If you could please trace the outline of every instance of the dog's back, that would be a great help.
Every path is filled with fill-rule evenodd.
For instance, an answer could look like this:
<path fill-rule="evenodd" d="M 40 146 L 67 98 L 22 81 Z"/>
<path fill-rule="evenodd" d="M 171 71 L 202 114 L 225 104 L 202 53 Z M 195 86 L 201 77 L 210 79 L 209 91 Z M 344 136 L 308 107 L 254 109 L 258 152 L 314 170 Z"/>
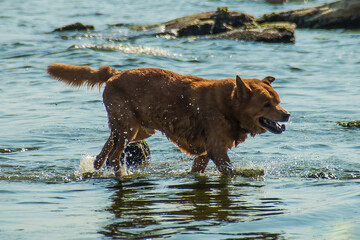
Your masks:
<path fill-rule="evenodd" d="M 216 118 L 223 102 L 228 102 L 231 95 L 231 92 L 235 85 L 234 81 L 228 80 L 208 80 L 190 75 L 181 75 L 167 70 L 152 68 L 142 68 L 123 71 L 108 81 L 103 96 L 105 105 L 107 106 L 110 122 L 112 118 L 120 118 L 122 123 L 129 120 L 135 121 L 144 128 L 160 130 L 184 151 L 194 154 L 200 154 L 205 152 L 205 143 L 204 141 L 207 121 L 211 118 Z"/>

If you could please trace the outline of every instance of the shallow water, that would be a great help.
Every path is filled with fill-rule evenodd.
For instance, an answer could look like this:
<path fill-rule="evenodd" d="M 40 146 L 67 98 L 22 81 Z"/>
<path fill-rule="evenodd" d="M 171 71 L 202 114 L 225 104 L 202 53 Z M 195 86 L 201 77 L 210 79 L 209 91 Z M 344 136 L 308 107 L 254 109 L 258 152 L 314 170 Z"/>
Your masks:
<path fill-rule="evenodd" d="M 312 6 L 330 1 L 295 1 L 282 5 L 272 5 L 259 1 L 183 1 L 174 9 L 174 3 L 166 1 L 108 1 L 98 6 L 99 1 L 0 1 L 0 57 L 1 75 L 0 96 L 0 239 L 105 239 L 109 238 L 130 239 L 166 238 L 173 239 L 360 239 L 360 130 L 340 127 L 335 122 L 360 119 L 359 101 L 360 83 L 360 32 L 339 30 L 296 30 L 296 44 L 272 44 L 222 40 L 210 40 L 205 37 L 173 38 L 169 36 L 154 37 L 153 32 L 134 32 L 124 27 L 109 27 L 113 24 L 145 24 L 156 23 L 193 13 L 215 9 L 219 6 L 228 6 L 230 10 L 243 11 L 256 16 L 271 12 Z M 151 166 L 133 170 L 133 174 L 120 181 L 114 179 L 111 171 L 105 169 L 98 173 L 89 173 L 92 159 L 100 150 L 109 134 L 106 113 L 101 100 L 101 91 L 69 87 L 48 77 L 45 68 L 52 62 L 62 62 L 99 67 L 107 64 L 120 70 L 141 67 L 161 67 L 181 73 L 210 78 L 234 77 L 237 73 L 245 78 L 255 77 L 260 78 L 271 75 L 277 78 L 273 85 L 281 96 L 282 105 L 293 115 L 283 135 L 263 134 L 249 140 L 228 152 L 236 168 L 265 169 L 265 176 L 227 178 L 219 175 L 211 162 L 204 175 L 187 174 L 191 167 L 191 159 L 179 151 L 160 133 L 148 139 L 151 150 Z M 51 33 L 53 29 L 77 21 L 95 25 L 96 31 L 86 32 Z"/>

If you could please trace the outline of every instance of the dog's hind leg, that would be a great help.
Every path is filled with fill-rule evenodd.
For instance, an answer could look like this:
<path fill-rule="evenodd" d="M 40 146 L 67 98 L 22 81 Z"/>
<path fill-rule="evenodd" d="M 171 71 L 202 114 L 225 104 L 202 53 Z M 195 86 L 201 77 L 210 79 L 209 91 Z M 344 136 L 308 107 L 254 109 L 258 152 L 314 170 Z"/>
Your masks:
<path fill-rule="evenodd" d="M 191 172 L 204 173 L 205 170 L 208 164 L 210 158 L 207 154 L 205 155 L 200 155 L 195 157 L 193 164 L 191 171 Z"/>
<path fill-rule="evenodd" d="M 114 168 L 115 174 L 117 178 L 121 177 L 127 174 L 126 170 L 122 165 L 120 160 L 121 156 L 121 155 L 128 144 L 129 143 L 134 140 L 135 137 L 138 131 L 138 128 L 132 127 L 128 127 L 130 128 L 120 128 L 123 129 L 114 133 L 114 147 L 110 153 L 108 158 L 110 165 Z"/>
<path fill-rule="evenodd" d="M 114 145 L 114 136 L 112 131 L 108 139 L 104 145 L 100 153 L 96 156 L 96 160 L 94 162 L 94 168 L 97 170 L 99 170 L 103 165 L 107 159 L 107 158 L 109 154 L 113 149 Z"/>

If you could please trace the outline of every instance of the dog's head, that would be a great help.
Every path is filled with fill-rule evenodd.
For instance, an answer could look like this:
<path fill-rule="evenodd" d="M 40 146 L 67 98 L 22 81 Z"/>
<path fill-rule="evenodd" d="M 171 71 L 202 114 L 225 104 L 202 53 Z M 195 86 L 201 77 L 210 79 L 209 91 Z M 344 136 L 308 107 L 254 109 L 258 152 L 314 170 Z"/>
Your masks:
<path fill-rule="evenodd" d="M 277 122 L 286 122 L 290 119 L 290 114 L 280 106 L 280 98 L 276 91 L 272 88 L 271 84 L 276 78 L 269 76 L 261 80 L 257 79 L 242 79 L 238 76 L 236 76 L 236 84 L 235 93 L 236 97 L 240 103 L 234 113 L 240 122 L 243 128 L 249 131 L 253 135 L 269 131 L 273 133 L 279 134 L 285 131 L 285 125 L 281 125 Z"/>

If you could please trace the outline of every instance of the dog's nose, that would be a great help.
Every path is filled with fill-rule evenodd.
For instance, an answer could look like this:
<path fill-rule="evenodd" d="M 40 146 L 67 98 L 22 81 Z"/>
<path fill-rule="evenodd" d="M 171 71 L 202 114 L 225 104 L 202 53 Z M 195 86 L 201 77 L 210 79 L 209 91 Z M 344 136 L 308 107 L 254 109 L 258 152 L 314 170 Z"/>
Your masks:
<path fill-rule="evenodd" d="M 288 113 L 283 113 L 282 117 L 282 121 L 286 122 L 289 121 L 290 117 L 290 114 Z"/>

